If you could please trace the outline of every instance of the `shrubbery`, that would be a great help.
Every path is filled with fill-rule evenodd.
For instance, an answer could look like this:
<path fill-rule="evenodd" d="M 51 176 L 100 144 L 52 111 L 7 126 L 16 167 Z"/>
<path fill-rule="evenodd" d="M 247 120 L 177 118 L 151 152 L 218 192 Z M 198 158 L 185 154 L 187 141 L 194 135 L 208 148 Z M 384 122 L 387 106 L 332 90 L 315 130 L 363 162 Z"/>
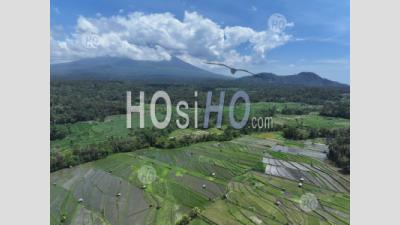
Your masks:
<path fill-rule="evenodd" d="M 51 125 L 50 128 L 50 140 L 53 140 L 62 139 L 68 135 L 69 133 L 69 131 L 66 125 Z"/>
<path fill-rule="evenodd" d="M 328 158 L 333 161 L 335 162 L 338 167 L 342 168 L 343 172 L 348 173 L 350 173 L 350 129 L 344 129 L 340 130 L 337 130 L 334 138 L 329 139 L 328 144 L 329 142 L 329 151 Z"/>
<path fill-rule="evenodd" d="M 350 102 L 348 101 L 340 101 L 336 102 L 329 102 L 325 104 L 324 105 L 320 112 L 320 115 L 324 116 L 339 117 L 343 118 L 350 119 Z"/>
<path fill-rule="evenodd" d="M 198 207 L 194 207 L 190 212 L 188 216 L 186 215 L 185 215 L 175 224 L 180 225 L 187 225 L 194 219 L 200 215 L 201 211 Z"/>

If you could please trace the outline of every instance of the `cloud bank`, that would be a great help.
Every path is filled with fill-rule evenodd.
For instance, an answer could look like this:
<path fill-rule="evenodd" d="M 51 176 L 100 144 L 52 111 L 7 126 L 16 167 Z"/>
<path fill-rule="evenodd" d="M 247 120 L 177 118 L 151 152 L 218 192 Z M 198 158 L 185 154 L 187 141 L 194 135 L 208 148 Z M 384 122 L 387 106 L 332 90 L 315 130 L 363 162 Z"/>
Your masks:
<path fill-rule="evenodd" d="M 256 31 L 249 27 L 235 26 L 227 26 L 223 27 L 210 19 L 195 12 L 185 12 L 183 19 L 179 20 L 172 13 L 161 13 L 147 14 L 140 12 L 134 12 L 125 16 L 119 15 L 108 17 L 99 16 L 92 18 L 82 16 L 78 18 L 74 31 L 67 36 L 57 39 L 52 34 L 51 41 L 51 56 L 52 62 L 70 61 L 82 58 L 105 56 L 115 56 L 128 57 L 135 60 L 150 60 L 154 61 L 169 60 L 173 55 L 196 65 L 204 60 L 225 62 L 231 64 L 250 64 L 264 61 L 268 51 L 288 42 L 292 37 L 284 32 L 273 32 L 269 30 Z"/>

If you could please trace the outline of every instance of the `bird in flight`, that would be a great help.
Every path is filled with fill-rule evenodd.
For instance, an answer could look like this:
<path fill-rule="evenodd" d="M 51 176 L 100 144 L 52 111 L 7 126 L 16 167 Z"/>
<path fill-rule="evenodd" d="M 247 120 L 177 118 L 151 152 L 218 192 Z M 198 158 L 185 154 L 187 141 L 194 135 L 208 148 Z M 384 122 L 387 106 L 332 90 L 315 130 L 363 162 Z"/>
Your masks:
<path fill-rule="evenodd" d="M 227 68 L 230 69 L 231 74 L 233 75 L 237 72 L 239 71 L 248 73 L 252 75 L 256 75 L 255 74 L 247 70 L 243 69 L 239 69 L 231 67 L 221 63 L 211 62 L 205 62 L 206 64 L 215 65 L 222 66 Z"/>

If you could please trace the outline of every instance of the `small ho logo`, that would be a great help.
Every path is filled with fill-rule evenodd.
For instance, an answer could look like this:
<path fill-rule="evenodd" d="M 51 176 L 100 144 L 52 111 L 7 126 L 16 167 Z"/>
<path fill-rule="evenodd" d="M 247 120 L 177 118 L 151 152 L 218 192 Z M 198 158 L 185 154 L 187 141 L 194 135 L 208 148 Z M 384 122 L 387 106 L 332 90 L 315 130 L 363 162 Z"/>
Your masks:
<path fill-rule="evenodd" d="M 145 165 L 138 170 L 138 178 L 143 185 L 148 185 L 155 181 L 157 177 L 156 172 L 156 171 L 153 166 Z"/>
<path fill-rule="evenodd" d="M 281 14 L 276 13 L 274 14 L 273 14 L 269 17 L 268 22 L 269 30 L 271 30 L 273 32 L 278 33 L 284 31 L 287 25 L 287 21 L 285 17 Z"/>
<path fill-rule="evenodd" d="M 311 212 L 316 209 L 319 205 L 318 199 L 317 198 L 314 194 L 310 193 L 306 193 L 301 196 L 300 203 L 300 208 L 306 212 Z"/>
<path fill-rule="evenodd" d="M 84 44 L 86 48 L 91 49 L 97 48 L 99 44 L 99 36 L 97 34 L 93 33 L 89 33 L 88 36 L 87 34 L 84 41 L 86 42 Z"/>

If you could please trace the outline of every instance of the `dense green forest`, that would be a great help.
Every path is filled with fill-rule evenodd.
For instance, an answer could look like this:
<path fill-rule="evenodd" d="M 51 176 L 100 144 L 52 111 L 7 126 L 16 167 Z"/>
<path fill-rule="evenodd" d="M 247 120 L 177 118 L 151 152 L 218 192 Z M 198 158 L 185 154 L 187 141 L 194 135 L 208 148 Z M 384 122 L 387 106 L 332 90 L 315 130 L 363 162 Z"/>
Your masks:
<path fill-rule="evenodd" d="M 187 101 L 192 108 L 195 100 L 194 91 L 198 91 L 198 101 L 199 107 L 204 107 L 206 95 L 206 91 L 213 91 L 213 95 L 219 95 L 219 91 L 226 91 L 226 99 L 230 99 L 234 92 L 238 90 L 243 90 L 247 92 L 250 97 L 251 102 L 299 102 L 316 105 L 325 105 L 321 113 L 328 116 L 335 116 L 349 118 L 349 102 L 343 102 L 342 99 L 348 93 L 348 89 L 344 88 L 324 87 L 312 87 L 276 85 L 266 86 L 260 86 L 232 83 L 225 81 L 206 81 L 191 83 L 146 83 L 135 81 L 66 81 L 56 80 L 51 82 L 51 115 L 50 122 L 53 124 L 73 123 L 78 121 L 99 120 L 103 120 L 107 115 L 122 114 L 126 112 L 126 91 L 132 91 L 133 102 L 138 102 L 139 92 L 145 90 L 145 100 L 148 104 L 153 93 L 159 90 L 164 90 L 169 94 L 171 99 L 174 104 L 181 100 Z M 286 111 L 285 114 L 301 114 L 305 112 L 292 112 Z M 229 105 L 229 100 L 224 102 Z M 340 102 L 341 106 L 335 106 Z"/>

